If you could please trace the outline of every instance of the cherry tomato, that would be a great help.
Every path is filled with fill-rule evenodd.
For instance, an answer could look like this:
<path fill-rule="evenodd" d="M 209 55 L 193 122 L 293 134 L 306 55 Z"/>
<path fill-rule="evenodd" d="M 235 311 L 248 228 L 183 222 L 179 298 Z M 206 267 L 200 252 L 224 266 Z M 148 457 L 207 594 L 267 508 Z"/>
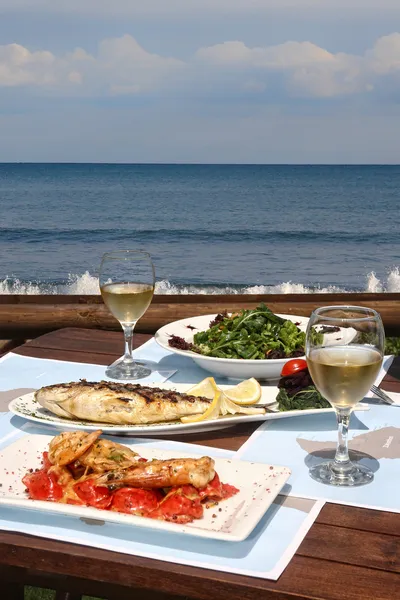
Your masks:
<path fill-rule="evenodd" d="M 112 492 L 105 486 L 96 486 L 93 480 L 89 479 L 82 482 L 76 483 L 73 487 L 76 494 L 86 505 L 102 509 L 107 509 L 110 505 L 112 501 Z"/>
<path fill-rule="evenodd" d="M 61 499 L 63 495 L 63 488 L 58 484 L 56 475 L 53 473 L 48 473 L 43 469 L 26 475 L 25 475 L 22 480 L 25 486 L 27 487 L 30 498 L 35 500 L 52 501 L 57 501 Z"/>
<path fill-rule="evenodd" d="M 142 516 L 148 515 L 148 513 L 157 508 L 159 503 L 163 497 L 159 490 L 152 490 L 129 488 L 122 488 L 114 493 L 111 506 L 111 510 L 124 513 L 133 514 L 138 514 Z"/>
<path fill-rule="evenodd" d="M 282 377 L 286 377 L 307 369 L 307 364 L 306 360 L 300 358 L 296 358 L 286 362 L 282 369 L 281 374 Z"/>

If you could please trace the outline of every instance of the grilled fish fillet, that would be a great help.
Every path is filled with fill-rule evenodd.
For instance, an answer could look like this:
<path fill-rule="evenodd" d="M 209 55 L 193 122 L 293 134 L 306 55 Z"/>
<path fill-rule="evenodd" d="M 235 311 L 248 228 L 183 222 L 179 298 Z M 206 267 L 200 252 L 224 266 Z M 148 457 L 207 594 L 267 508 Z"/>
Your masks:
<path fill-rule="evenodd" d="M 59 416 L 71 419 L 75 418 L 102 423 L 121 424 L 147 424 L 177 420 L 183 416 L 201 414 L 209 407 L 210 401 L 206 398 L 192 396 L 174 391 L 144 386 L 137 384 L 122 384 L 104 381 L 92 383 L 82 380 L 80 381 L 43 387 L 35 392 L 35 398 L 40 405 Z"/>

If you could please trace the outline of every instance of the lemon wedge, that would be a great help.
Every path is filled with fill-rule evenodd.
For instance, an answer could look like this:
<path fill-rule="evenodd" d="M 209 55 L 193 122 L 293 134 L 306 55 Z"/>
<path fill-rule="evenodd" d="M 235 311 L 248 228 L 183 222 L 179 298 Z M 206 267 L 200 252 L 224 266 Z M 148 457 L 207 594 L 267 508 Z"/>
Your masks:
<path fill-rule="evenodd" d="M 216 392 L 219 392 L 219 388 L 218 388 L 214 378 L 212 377 L 208 377 L 203 380 L 185 392 L 188 395 L 199 397 L 204 397 L 213 400 L 215 396 Z"/>
<path fill-rule="evenodd" d="M 235 386 L 224 391 L 224 396 L 228 399 L 239 405 L 249 405 L 256 404 L 260 400 L 262 393 L 261 387 L 258 381 L 254 378 L 250 378 L 241 382 Z"/>
<path fill-rule="evenodd" d="M 181 423 L 195 423 L 207 420 L 214 420 L 218 418 L 220 414 L 220 410 L 221 396 L 222 396 L 221 391 L 217 388 L 212 401 L 210 405 L 204 413 L 200 414 L 181 417 Z"/>
<path fill-rule="evenodd" d="M 246 380 L 231 388 L 222 392 L 218 387 L 213 377 L 208 377 L 203 380 L 185 392 L 186 394 L 198 397 L 203 397 L 212 400 L 212 402 L 204 413 L 200 414 L 181 417 L 181 423 L 196 423 L 208 420 L 216 420 L 220 415 L 224 416 L 228 414 L 265 414 L 265 409 L 251 406 L 257 402 L 261 397 L 261 387 L 257 380 L 253 378 Z"/>

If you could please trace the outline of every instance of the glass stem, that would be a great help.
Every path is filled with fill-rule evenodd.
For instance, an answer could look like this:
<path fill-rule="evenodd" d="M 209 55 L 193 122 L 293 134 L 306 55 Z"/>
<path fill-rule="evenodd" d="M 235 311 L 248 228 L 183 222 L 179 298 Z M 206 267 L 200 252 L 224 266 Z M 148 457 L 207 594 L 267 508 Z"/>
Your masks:
<path fill-rule="evenodd" d="M 338 426 L 338 440 L 336 452 L 334 460 L 334 466 L 341 470 L 349 464 L 350 460 L 348 452 L 348 431 L 351 413 L 347 411 L 342 411 L 338 410 L 336 414 Z"/>
<path fill-rule="evenodd" d="M 124 363 L 133 363 L 134 361 L 132 354 L 132 347 L 133 333 L 136 322 L 132 324 L 126 325 L 127 324 L 122 324 L 124 335 L 125 344 L 124 355 Z"/>

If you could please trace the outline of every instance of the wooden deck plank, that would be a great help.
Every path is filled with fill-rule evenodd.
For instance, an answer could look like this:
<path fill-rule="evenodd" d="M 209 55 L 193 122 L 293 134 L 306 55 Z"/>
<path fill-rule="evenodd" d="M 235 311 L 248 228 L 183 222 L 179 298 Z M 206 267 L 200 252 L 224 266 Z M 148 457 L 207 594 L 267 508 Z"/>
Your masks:
<path fill-rule="evenodd" d="M 400 515 L 385 511 L 348 506 L 345 507 L 339 504 L 327 503 L 325 505 L 317 518 L 316 523 L 335 526 L 367 532 L 384 534 L 396 536 L 400 536 Z"/>
<path fill-rule="evenodd" d="M 19 567 L 29 565 L 38 573 L 43 572 L 71 579 L 79 577 L 106 587 L 112 585 L 142 589 L 151 592 L 188 596 L 201 600 L 210 600 L 210 593 L 214 600 L 224 600 L 228 597 L 235 600 L 267 598 L 273 600 L 289 599 L 336 600 L 396 600 L 400 582 L 399 574 L 387 570 L 345 563 L 346 555 L 338 549 L 338 560 L 332 560 L 296 555 L 277 582 L 185 566 L 110 552 L 103 550 L 15 534 L 6 533 L 0 535 L 0 552 L 7 552 L 9 565 Z M 20 538 L 20 543 L 15 547 L 15 538 Z M 11 543 L 7 545 L 7 537 Z"/>

